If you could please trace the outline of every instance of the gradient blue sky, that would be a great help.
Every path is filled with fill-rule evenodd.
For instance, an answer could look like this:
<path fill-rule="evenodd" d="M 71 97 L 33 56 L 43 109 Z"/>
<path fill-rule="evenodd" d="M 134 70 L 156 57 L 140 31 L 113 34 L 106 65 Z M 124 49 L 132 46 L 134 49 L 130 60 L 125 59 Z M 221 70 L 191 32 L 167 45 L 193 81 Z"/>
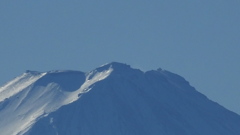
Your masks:
<path fill-rule="evenodd" d="M 1 71 L 0 84 L 2 85 L 8 81 L 28 70 L 46 71 L 56 69 L 68 69 L 84 71 L 89 71 L 101 65 L 109 62 L 116 61 L 129 64 L 133 67 L 145 70 L 157 69 L 159 67 L 178 74 L 184 77 L 199 91 L 207 96 L 211 99 L 240 114 L 240 33 L 240 0 L 225 1 L 221 0 L 149 0 L 105 0 L 101 1 L 93 0 L 46 0 L 32 1 L 28 0 L 20 1 L 16 1 L 0 0 L 0 51 Z"/>

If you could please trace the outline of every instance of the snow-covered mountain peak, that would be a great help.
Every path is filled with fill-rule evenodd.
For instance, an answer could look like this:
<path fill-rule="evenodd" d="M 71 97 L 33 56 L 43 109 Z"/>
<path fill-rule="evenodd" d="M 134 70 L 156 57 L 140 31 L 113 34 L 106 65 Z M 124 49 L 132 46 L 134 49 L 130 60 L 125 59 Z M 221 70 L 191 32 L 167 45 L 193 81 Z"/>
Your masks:
<path fill-rule="evenodd" d="M 29 71 L 29 70 L 0 88 L 0 134 L 9 135 L 92 135 L 100 135 L 98 134 L 115 135 L 153 135 L 157 134 L 172 135 L 180 134 L 183 135 L 224 135 L 228 134 L 233 135 L 240 135 L 240 116 L 227 110 L 209 99 L 195 90 L 184 78 L 178 75 L 162 69 L 152 70 L 144 72 L 138 69 L 133 68 L 129 65 L 116 62 L 112 62 L 99 67 L 91 71 L 86 73 L 78 71 L 64 70 L 58 70 L 45 72 Z"/>
<path fill-rule="evenodd" d="M 60 70 L 45 72 L 31 71 L 29 70 L 20 76 L 9 82 L 7 84 L 0 88 L 0 126 L 1 134 L 8 135 L 22 135 L 39 119 L 46 116 L 50 113 L 55 111 L 61 107 L 65 105 L 69 104 L 77 100 L 82 94 L 87 92 L 91 89 L 91 85 L 92 85 L 106 78 L 111 72 L 111 68 L 108 69 L 101 72 L 94 72 L 90 75 L 79 71 L 73 71 L 69 70 L 59 71 Z"/>

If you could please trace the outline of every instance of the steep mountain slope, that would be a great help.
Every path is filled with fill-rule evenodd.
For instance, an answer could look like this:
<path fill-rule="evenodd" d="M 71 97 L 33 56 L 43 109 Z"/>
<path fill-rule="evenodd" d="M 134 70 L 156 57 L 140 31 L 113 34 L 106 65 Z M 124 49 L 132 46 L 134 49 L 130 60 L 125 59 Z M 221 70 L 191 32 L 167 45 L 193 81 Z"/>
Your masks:
<path fill-rule="evenodd" d="M 107 135 L 154 135 L 158 134 L 173 135 L 240 135 L 240 116 L 232 112 L 227 110 L 198 92 L 183 78 L 170 72 L 161 69 L 144 72 L 124 64 L 114 62 L 102 66 L 88 73 L 73 71 L 53 71 L 44 73 L 29 71 L 11 81 L 0 89 L 0 129 L 4 135 L 13 135 L 17 134 L 32 135 L 96 135 L 102 134 Z"/>

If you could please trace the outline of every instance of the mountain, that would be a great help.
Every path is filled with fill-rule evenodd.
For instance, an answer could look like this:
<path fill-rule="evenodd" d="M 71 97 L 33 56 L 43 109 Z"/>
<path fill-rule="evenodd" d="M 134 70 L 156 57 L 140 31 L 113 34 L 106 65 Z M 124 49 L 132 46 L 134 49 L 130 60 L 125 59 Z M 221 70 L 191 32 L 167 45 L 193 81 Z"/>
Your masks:
<path fill-rule="evenodd" d="M 86 73 L 78 71 L 51 71 L 47 72 L 27 71 L 6 84 L 0 88 L 0 130 L 2 135 L 240 135 L 240 116 L 226 109 L 220 105 L 210 100 L 205 96 L 194 89 L 185 79 L 178 75 L 161 69 L 144 72 L 140 70 L 132 68 L 128 65 L 116 62 L 112 62 Z"/>

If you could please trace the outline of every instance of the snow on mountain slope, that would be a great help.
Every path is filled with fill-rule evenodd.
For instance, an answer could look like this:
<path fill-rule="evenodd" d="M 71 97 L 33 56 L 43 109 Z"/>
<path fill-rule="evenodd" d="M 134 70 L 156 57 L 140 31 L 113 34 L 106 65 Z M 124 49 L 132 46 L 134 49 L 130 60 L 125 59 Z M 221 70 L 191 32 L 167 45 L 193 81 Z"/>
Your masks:
<path fill-rule="evenodd" d="M 24 74 L 18 77 L 17 77 L 13 80 L 2 87 L 0 89 L 0 102 L 4 100 L 6 98 L 8 98 L 14 95 L 30 85 L 40 78 L 45 75 L 45 73 L 39 74 L 41 73 L 34 75 L 36 76 L 33 76 L 27 73 L 24 73 Z M 11 90 L 11 91 L 9 90 L 10 88 Z"/>
<path fill-rule="evenodd" d="M 232 112 L 227 110 L 198 92 L 183 78 L 180 76 L 161 69 L 144 72 L 140 70 L 131 68 L 129 65 L 113 62 L 102 66 L 90 72 L 86 73 L 75 71 L 55 71 L 42 73 L 36 72 L 28 72 L 10 82 L 1 88 L 0 92 L 5 92 L 0 103 L 0 126 L 1 134 L 8 135 L 44 135 L 98 135 L 102 134 L 107 135 L 155 135 L 159 134 L 170 135 L 240 135 L 240 116 Z M 17 90 L 13 89 L 17 86 Z"/>
<path fill-rule="evenodd" d="M 90 89 L 89 86 L 105 78 L 111 73 L 111 69 L 102 72 L 98 72 L 93 75 L 91 73 L 85 74 L 81 72 L 73 71 L 53 71 L 44 73 L 34 72 L 29 71 L 11 81 L 4 86 L 0 90 L 1 99 L 0 106 L 0 128 L 1 134 L 8 135 L 24 134 L 36 121 L 42 117 L 46 117 L 51 112 L 55 111 L 62 106 L 73 102 L 79 98 L 79 94 L 85 93 Z"/>

